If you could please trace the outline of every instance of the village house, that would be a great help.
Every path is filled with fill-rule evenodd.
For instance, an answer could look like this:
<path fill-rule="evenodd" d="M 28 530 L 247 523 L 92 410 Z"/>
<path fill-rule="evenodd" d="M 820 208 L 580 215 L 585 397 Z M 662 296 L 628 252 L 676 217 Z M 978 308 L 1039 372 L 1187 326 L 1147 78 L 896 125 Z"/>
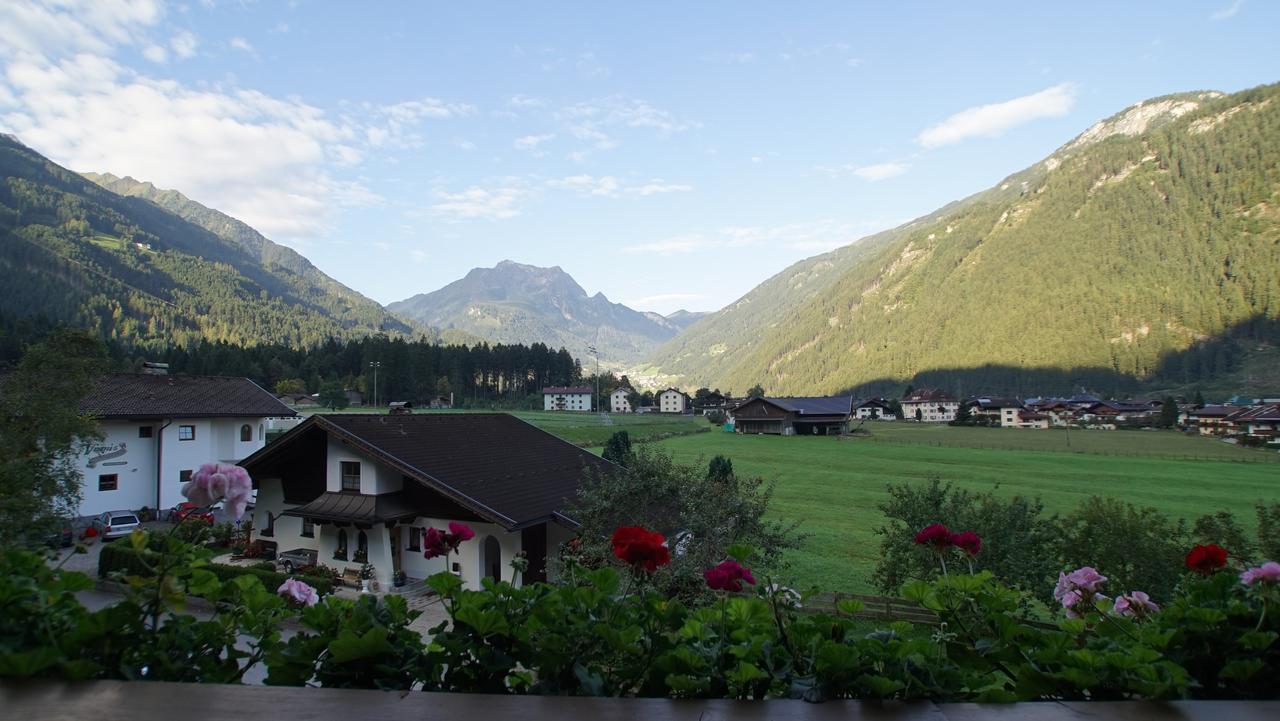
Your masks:
<path fill-rule="evenodd" d="M 694 410 L 701 415 L 705 415 L 716 412 L 722 412 L 728 414 L 738 402 L 730 396 L 716 390 L 710 392 L 701 398 L 694 398 L 693 402 Z"/>
<path fill-rule="evenodd" d="M 269 419 L 296 416 L 294 411 L 247 378 L 142 374 L 108 374 L 79 405 L 79 411 L 97 418 L 103 437 L 74 462 L 84 481 L 79 516 L 89 516 L 112 510 L 168 509 L 184 500 L 180 488 L 201 464 L 216 461 L 234 464 L 265 445 Z"/>
<path fill-rule="evenodd" d="M 1280 438 L 1280 403 L 1273 403 L 1265 405 L 1251 407 L 1234 414 L 1231 419 L 1237 429 L 1242 429 L 1245 434 L 1252 437 L 1267 439 L 1273 443 Z"/>
<path fill-rule="evenodd" d="M 611 411 L 615 413 L 629 413 L 633 411 L 628 397 L 633 391 L 627 387 L 619 387 L 612 392 L 610 396 L 610 403 Z"/>
<path fill-rule="evenodd" d="M 1226 435 L 1235 431 L 1234 421 L 1229 421 L 1228 417 L 1242 409 L 1240 406 L 1216 405 L 1206 405 L 1191 412 L 1188 417 L 1189 423 L 1197 429 L 1200 435 Z"/>
<path fill-rule="evenodd" d="M 959 401 L 940 389 L 920 389 L 914 391 L 901 401 L 905 420 L 919 420 L 923 422 L 949 422 L 955 419 L 955 415 L 959 407 Z"/>
<path fill-rule="evenodd" d="M 669 388 L 659 393 L 657 398 L 659 412 L 664 413 L 677 413 L 681 414 L 691 412 L 692 408 L 692 398 L 685 393 L 675 388 Z"/>
<path fill-rule="evenodd" d="M 869 398 L 865 399 L 855 399 L 853 406 L 853 417 L 859 420 L 897 420 L 896 416 L 892 413 L 889 401 L 883 398 Z"/>
<path fill-rule="evenodd" d="M 403 415 L 317 414 L 241 463 L 254 480 L 259 496 L 253 515 L 254 536 L 279 552 L 297 549 L 315 549 L 319 562 L 345 572 L 370 564 L 379 583 L 389 584 L 397 571 L 414 580 L 446 570 L 456 574 L 469 589 L 478 590 L 484 577 L 512 579 L 511 560 L 522 553 L 529 566 L 517 583 L 547 579 L 547 558 L 574 534 L 577 524 L 565 511 L 586 474 L 614 469 L 609 462 L 505 413 Z M 451 520 L 469 525 L 477 536 L 447 558 L 424 559 L 423 535 L 428 527 L 445 530 Z"/>
<path fill-rule="evenodd" d="M 317 399 L 312 395 L 305 393 L 288 393 L 279 395 L 276 398 L 281 402 L 295 408 L 315 408 L 319 406 Z"/>
<path fill-rule="evenodd" d="M 1025 407 L 1022 401 L 1016 398 L 1009 397 L 979 396 L 964 401 L 964 405 L 968 406 L 972 417 L 976 419 L 984 419 L 991 425 L 997 425 L 1001 427 L 1016 427 L 1018 423 L 1018 415 Z"/>
<path fill-rule="evenodd" d="M 735 432 L 747 434 L 806 435 L 838 435 L 848 432 L 854 398 L 848 396 L 830 397 L 761 397 L 748 399 L 733 409 Z"/>
<path fill-rule="evenodd" d="M 547 387 L 543 389 L 544 411 L 562 411 L 589 412 L 593 410 L 592 396 L 593 392 L 590 387 L 580 386 L 576 387 Z"/>

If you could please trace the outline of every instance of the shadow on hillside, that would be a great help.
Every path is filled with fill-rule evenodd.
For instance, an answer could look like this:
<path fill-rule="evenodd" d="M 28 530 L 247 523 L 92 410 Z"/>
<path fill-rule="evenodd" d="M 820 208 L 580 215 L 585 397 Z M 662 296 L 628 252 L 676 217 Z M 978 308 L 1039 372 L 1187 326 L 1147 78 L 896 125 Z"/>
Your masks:
<path fill-rule="evenodd" d="M 1221 335 L 1198 342 L 1185 350 L 1163 354 L 1148 378 L 1141 378 L 1106 367 L 1052 368 L 1029 368 L 992 364 L 971 368 L 945 368 L 918 372 L 906 382 L 917 388 L 938 387 L 960 397 L 979 394 L 1010 395 L 1025 397 L 1090 393 L 1104 397 L 1127 397 L 1158 389 L 1207 385 L 1215 379 L 1238 370 L 1252 349 L 1260 345 L 1280 345 L 1280 319 L 1258 315 L 1231 328 Z M 904 380 L 884 378 L 857 385 L 843 391 L 856 396 L 899 396 L 903 390 Z M 1267 395 L 1280 395 L 1280 388 L 1267 390 Z"/>

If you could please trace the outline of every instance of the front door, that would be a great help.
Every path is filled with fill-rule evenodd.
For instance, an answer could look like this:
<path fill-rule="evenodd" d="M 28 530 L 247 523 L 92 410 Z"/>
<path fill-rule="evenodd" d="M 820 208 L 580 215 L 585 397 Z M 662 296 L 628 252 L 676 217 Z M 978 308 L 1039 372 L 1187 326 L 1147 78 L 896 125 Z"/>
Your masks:
<path fill-rule="evenodd" d="M 499 542 L 495 536 L 490 535 L 486 537 L 483 547 L 481 575 L 489 577 L 496 581 L 501 580 L 501 547 Z"/>
<path fill-rule="evenodd" d="M 389 529 L 389 533 L 391 548 L 391 554 L 393 565 L 393 572 L 398 574 L 401 570 L 401 553 L 402 549 L 401 542 L 401 527 L 397 525 Z"/>

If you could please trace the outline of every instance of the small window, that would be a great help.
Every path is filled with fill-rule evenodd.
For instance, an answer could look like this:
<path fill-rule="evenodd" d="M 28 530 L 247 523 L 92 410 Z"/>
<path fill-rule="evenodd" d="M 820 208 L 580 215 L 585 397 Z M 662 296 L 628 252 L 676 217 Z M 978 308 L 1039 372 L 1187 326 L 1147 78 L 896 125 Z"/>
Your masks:
<path fill-rule="evenodd" d="M 98 491 L 114 491 L 118 489 L 118 474 L 103 474 L 99 476 L 98 483 Z"/>
<path fill-rule="evenodd" d="M 334 555 L 334 560 L 347 560 L 347 549 L 348 537 L 345 529 L 340 529 L 338 534 L 337 545 Z"/>
<path fill-rule="evenodd" d="M 264 528 L 260 532 L 260 536 L 274 536 L 274 523 L 276 519 L 273 513 L 268 512 L 266 518 L 266 523 Z"/>
<path fill-rule="evenodd" d="M 138 438 L 153 438 L 153 426 L 140 426 L 138 430 Z"/>
<path fill-rule="evenodd" d="M 190 441 L 195 439 L 195 429 L 194 425 L 180 425 L 178 431 L 178 437 L 179 441 Z"/>
<path fill-rule="evenodd" d="M 179 479 L 180 483 L 188 483 L 191 479 L 193 471 L 189 469 L 185 470 L 180 470 L 179 475 Z"/>
<path fill-rule="evenodd" d="M 253 439 L 253 434 L 252 427 L 248 424 L 243 424 L 240 429 L 240 442 L 251 442 Z"/>
<path fill-rule="evenodd" d="M 301 537 L 314 538 L 314 525 L 310 518 L 302 518 Z"/>
<path fill-rule="evenodd" d="M 258 440 L 261 441 L 264 439 L 265 432 L 264 431 L 264 424 L 259 424 L 258 431 Z"/>
<path fill-rule="evenodd" d="M 359 531 L 357 539 L 357 549 L 353 561 L 360 563 L 367 563 L 368 559 L 368 541 L 367 534 L 363 531 Z"/>
<path fill-rule="evenodd" d="M 361 490 L 360 483 L 360 462 L 340 461 L 341 483 L 341 489 L 344 491 L 353 491 L 358 492 Z"/>
<path fill-rule="evenodd" d="M 411 527 L 409 530 L 409 545 L 407 550 L 414 551 L 421 551 L 421 542 L 422 530 L 417 527 Z"/>

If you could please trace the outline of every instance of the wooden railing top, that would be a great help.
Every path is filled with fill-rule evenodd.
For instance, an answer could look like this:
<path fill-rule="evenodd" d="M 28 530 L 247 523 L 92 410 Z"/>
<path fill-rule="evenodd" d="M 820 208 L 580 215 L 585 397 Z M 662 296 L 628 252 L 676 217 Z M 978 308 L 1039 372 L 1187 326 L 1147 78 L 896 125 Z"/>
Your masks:
<path fill-rule="evenodd" d="M 95 721 L 243 721 L 255 719 L 295 721 L 375 719 L 381 721 L 487 720 L 556 721 L 579 718 L 594 721 L 720 721 L 731 719 L 750 721 L 826 721 L 866 719 L 881 721 L 1002 721 L 1009 719 L 1036 721 L 1099 721 L 1106 718 L 1122 721 L 1272 721 L 1280 717 L 1280 702 L 1217 701 L 1147 702 L 1079 702 L 990 705 L 919 702 L 878 702 L 836 701 L 818 704 L 782 700 L 758 702 L 717 700 L 619 699 L 602 698 L 449 694 L 336 689 L 108 681 L 68 682 L 0 681 L 0 718 L 27 721 L 58 721 L 88 719 Z"/>

